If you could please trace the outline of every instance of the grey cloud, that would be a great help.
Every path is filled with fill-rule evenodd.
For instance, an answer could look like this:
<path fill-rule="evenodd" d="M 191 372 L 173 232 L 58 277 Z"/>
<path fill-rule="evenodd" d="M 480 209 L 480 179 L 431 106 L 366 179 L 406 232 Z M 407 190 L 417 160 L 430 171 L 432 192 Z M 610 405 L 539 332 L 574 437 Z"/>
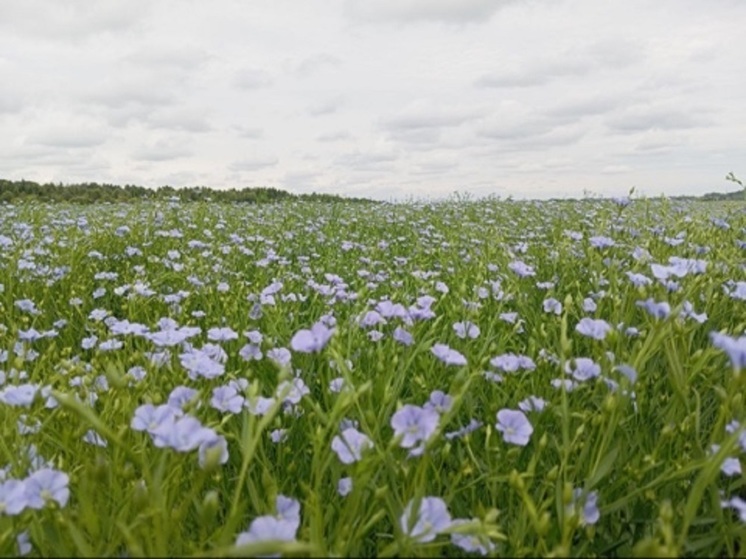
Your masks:
<path fill-rule="evenodd" d="M 524 65 L 519 68 L 499 71 L 483 75 L 475 81 L 476 86 L 489 88 L 519 88 L 545 85 L 559 78 L 584 76 L 590 72 L 594 65 L 590 61 L 557 59 L 556 60 Z"/>
<path fill-rule="evenodd" d="M 496 140 L 517 140 L 526 139 L 547 134 L 554 130 L 556 126 L 548 121 L 537 119 L 514 120 L 513 122 L 502 122 L 499 118 L 483 124 L 479 127 L 477 131 L 480 136 Z"/>
<path fill-rule="evenodd" d="M 247 171 L 255 171 L 261 169 L 275 166 L 278 162 L 278 158 L 274 156 L 257 156 L 252 158 L 245 158 L 234 162 L 229 165 L 229 169 L 234 172 Z"/>
<path fill-rule="evenodd" d="M 0 115 L 4 113 L 13 113 L 18 112 L 22 108 L 23 104 L 20 96 L 14 95 L 6 90 L 4 91 L 0 91 Z"/>
<path fill-rule="evenodd" d="M 390 117 L 383 120 L 379 125 L 393 141 L 422 146 L 432 145 L 440 142 L 443 130 L 447 129 L 452 130 L 464 124 L 484 116 L 484 111 L 480 109 L 436 104 L 423 100 L 419 100 Z"/>
<path fill-rule="evenodd" d="M 250 127 L 236 126 L 234 128 L 240 137 L 250 139 L 260 139 L 264 137 L 264 130 L 259 127 Z"/>
<path fill-rule="evenodd" d="M 357 21 L 370 22 L 396 22 L 409 23 L 425 21 L 435 22 L 456 23 L 481 22 L 488 20 L 493 14 L 506 5 L 510 4 L 511 0 L 377 0 L 373 2 L 366 0 L 347 0 L 345 6 L 348 16 Z"/>
<path fill-rule="evenodd" d="M 643 135 L 642 139 L 633 148 L 635 152 L 642 154 L 658 154 L 670 152 L 673 148 L 682 146 L 686 143 L 684 138 L 677 135 L 662 131 L 652 131 Z"/>
<path fill-rule="evenodd" d="M 161 48 L 153 50 L 153 59 L 147 58 L 147 51 L 139 51 L 125 58 L 126 63 L 123 70 L 114 74 L 112 78 L 103 80 L 81 94 L 81 100 L 87 103 L 84 110 L 94 112 L 115 128 L 126 128 L 135 122 L 153 130 L 173 130 L 194 133 L 201 133 L 213 130 L 205 109 L 183 105 L 183 92 L 190 87 L 191 72 L 200 64 L 195 61 L 193 67 L 190 60 L 203 60 L 200 56 L 190 49 L 176 49 Z M 166 159 L 170 158 L 168 149 L 163 155 Z"/>
<path fill-rule="evenodd" d="M 106 33 L 121 32 L 132 28 L 142 21 L 150 9 L 150 3 L 146 0 L 113 0 L 105 2 L 88 2 L 84 0 L 56 0 L 52 2 L 41 0 L 4 0 L 0 4 L 0 29 L 6 29 L 8 33 L 30 35 L 46 38 L 70 40 L 75 42 L 88 39 Z"/>
<path fill-rule="evenodd" d="M 123 128 L 134 122 L 140 122 L 147 123 L 152 114 L 160 108 L 166 108 L 176 103 L 176 95 L 170 90 L 145 86 L 136 79 L 123 81 L 103 83 L 98 89 L 84 95 L 82 100 L 102 117 L 106 119 L 109 125 L 118 128 Z"/>
<path fill-rule="evenodd" d="M 410 128 L 394 129 L 389 131 L 389 136 L 392 140 L 403 143 L 424 146 L 440 143 L 442 135 L 440 128 Z"/>
<path fill-rule="evenodd" d="M 457 162 L 443 161 L 432 161 L 419 164 L 413 174 L 429 175 L 434 174 L 443 174 L 458 169 L 459 165 Z"/>
<path fill-rule="evenodd" d="M 711 122 L 702 112 L 694 111 L 683 111 L 665 108 L 643 107 L 634 107 L 617 116 L 607 119 L 606 124 L 609 129 L 621 133 L 634 133 L 649 130 L 682 130 L 708 126 Z"/>
<path fill-rule="evenodd" d="M 176 47 L 165 45 L 158 45 L 138 49 L 123 57 L 121 62 L 138 67 L 147 67 L 157 69 L 158 71 L 171 70 L 190 72 L 204 65 L 211 57 L 206 51 L 189 46 Z"/>
<path fill-rule="evenodd" d="M 187 171 L 180 171 L 163 175 L 155 180 L 154 184 L 159 186 L 164 185 L 168 185 L 177 187 L 191 185 L 195 185 L 200 182 L 201 182 L 197 174 Z"/>
<path fill-rule="evenodd" d="M 91 92 L 84 96 L 85 100 L 115 109 L 120 109 L 125 106 L 130 105 L 149 106 L 153 107 L 171 105 L 175 99 L 174 91 L 160 87 L 153 87 L 152 79 L 148 76 L 135 75 L 126 78 L 122 77 L 104 82 Z"/>
<path fill-rule="evenodd" d="M 106 130 L 99 128 L 82 127 L 74 125 L 68 126 L 59 126 L 48 128 L 32 135 L 26 139 L 26 143 L 57 148 L 85 148 L 94 147 L 102 144 L 107 140 L 108 134 Z"/>
<path fill-rule="evenodd" d="M 309 107 L 307 111 L 310 116 L 321 116 L 334 113 L 342 106 L 343 102 L 340 97 L 336 97 L 315 104 Z"/>
<path fill-rule="evenodd" d="M 390 167 L 390 164 L 399 159 L 396 154 L 388 152 L 367 152 L 356 151 L 343 154 L 335 158 L 335 164 L 344 166 L 352 170 L 359 171 L 378 171 Z"/>
<path fill-rule="evenodd" d="M 476 87 L 497 88 L 521 88 L 542 86 L 561 78 L 582 77 L 598 71 L 607 70 L 618 70 L 632 65 L 642 60 L 645 52 L 638 44 L 627 41 L 614 41 L 606 40 L 587 43 L 543 58 L 515 61 L 506 68 L 482 75 L 475 82 Z"/>
<path fill-rule="evenodd" d="M 623 103 L 622 98 L 615 96 L 598 96 L 581 99 L 559 104 L 545 112 L 548 117 L 555 118 L 559 120 L 570 121 L 589 116 L 593 116 L 603 114 L 611 111 Z"/>
<path fill-rule="evenodd" d="M 608 165 L 603 167 L 600 172 L 603 174 L 621 174 L 630 172 L 634 169 L 627 165 L 614 164 L 612 165 Z"/>
<path fill-rule="evenodd" d="M 578 56 L 589 56 L 595 65 L 603 67 L 612 67 L 616 69 L 629 67 L 643 60 L 645 56 L 645 48 L 640 43 L 625 39 L 604 39 L 593 41 L 580 47 L 577 51 Z M 575 51 L 570 50 L 571 54 Z"/>
<path fill-rule="evenodd" d="M 153 112 L 147 117 L 147 121 L 150 126 L 157 129 L 177 130 L 194 133 L 200 133 L 207 132 L 213 129 L 208 120 L 207 116 L 204 111 L 186 108 L 168 108 Z"/>
<path fill-rule="evenodd" d="M 325 53 L 319 53 L 305 58 L 299 62 L 295 68 L 295 72 L 300 75 L 305 77 L 313 75 L 327 68 L 338 66 L 343 61 L 335 56 Z"/>
<path fill-rule="evenodd" d="M 317 142 L 334 142 L 348 139 L 352 138 L 350 132 L 346 130 L 340 130 L 342 131 L 333 132 L 322 134 L 316 137 Z"/>
<path fill-rule="evenodd" d="M 504 125 L 493 123 L 480 127 L 477 132 L 479 136 L 498 142 L 499 151 L 531 151 L 558 146 L 567 146 L 575 143 L 586 134 L 587 129 L 579 124 L 565 125 L 557 125 L 549 121 L 538 119 L 530 119 L 523 122 L 516 122 Z M 485 156 L 493 153 L 491 146 Z"/>
<path fill-rule="evenodd" d="M 140 147 L 132 153 L 132 157 L 137 160 L 152 162 L 159 162 L 171 160 L 189 156 L 194 152 L 180 143 L 170 140 L 158 140 L 150 145 Z"/>
<path fill-rule="evenodd" d="M 264 70 L 252 68 L 245 68 L 236 72 L 234 83 L 236 86 L 242 89 L 256 89 L 270 86 L 273 82 L 273 79 L 270 73 Z"/>
<path fill-rule="evenodd" d="M 467 111 L 447 109 L 423 108 L 418 107 L 412 110 L 406 111 L 383 122 L 384 127 L 390 130 L 402 129 L 406 130 L 411 129 L 440 128 L 458 126 L 480 116 L 473 111 Z"/>
<path fill-rule="evenodd" d="M 313 187 L 317 178 L 321 176 L 321 173 L 317 172 L 296 172 L 294 173 L 286 173 L 280 182 L 285 188 L 300 189 L 308 189 Z"/>

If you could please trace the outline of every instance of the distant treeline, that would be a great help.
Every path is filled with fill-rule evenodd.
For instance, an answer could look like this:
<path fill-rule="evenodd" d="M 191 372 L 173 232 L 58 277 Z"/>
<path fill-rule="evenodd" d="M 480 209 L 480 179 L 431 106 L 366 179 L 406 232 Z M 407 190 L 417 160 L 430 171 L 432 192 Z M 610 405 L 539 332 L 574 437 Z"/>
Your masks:
<path fill-rule="evenodd" d="M 725 178 L 726 180 L 734 183 L 740 186 L 742 190 L 725 193 L 708 193 L 702 196 L 701 199 L 707 201 L 742 201 L 746 200 L 746 184 L 735 176 L 733 172 L 730 172 Z"/>
<path fill-rule="evenodd" d="M 708 193 L 703 195 L 698 199 L 705 201 L 742 201 L 746 200 L 746 194 L 742 191 L 735 191 L 737 192 L 721 193 Z"/>
<path fill-rule="evenodd" d="M 81 204 L 134 202 L 144 200 L 156 201 L 174 199 L 185 202 L 196 201 L 209 201 L 231 203 L 268 203 L 286 200 L 300 200 L 324 202 L 337 202 L 341 201 L 365 203 L 374 203 L 374 201 L 362 198 L 349 198 L 336 195 L 316 193 L 296 195 L 273 187 L 250 187 L 238 189 L 234 188 L 223 190 L 214 189 L 203 186 L 176 188 L 169 186 L 162 186 L 154 189 L 133 185 L 120 186 L 111 184 L 87 183 L 72 184 L 52 183 L 41 184 L 28 180 L 14 181 L 0 179 L 0 203 L 7 202 L 13 203 L 25 201 L 56 202 L 64 202 Z"/>

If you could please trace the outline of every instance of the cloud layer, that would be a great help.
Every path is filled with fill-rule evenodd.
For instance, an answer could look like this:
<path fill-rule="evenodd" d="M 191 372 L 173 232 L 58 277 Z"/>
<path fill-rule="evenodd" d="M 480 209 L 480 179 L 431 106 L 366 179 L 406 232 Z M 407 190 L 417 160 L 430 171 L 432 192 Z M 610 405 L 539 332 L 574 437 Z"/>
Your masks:
<path fill-rule="evenodd" d="M 722 179 L 728 171 L 744 174 L 746 122 L 744 52 L 731 46 L 746 15 L 746 4 L 736 0 L 664 0 L 653 4 L 640 0 L 612 0 L 601 4 L 588 0 L 407 0 L 246 3 L 238 1 L 113 0 L 93 6 L 81 0 L 5 0 L 0 6 L 0 177 L 55 182 L 92 181 L 149 185 L 274 186 L 296 192 L 326 192 L 383 199 L 440 198 L 458 190 L 480 195 L 527 197 L 580 196 L 586 191 L 618 196 L 634 186 L 645 194 L 692 194 L 733 188 Z"/>

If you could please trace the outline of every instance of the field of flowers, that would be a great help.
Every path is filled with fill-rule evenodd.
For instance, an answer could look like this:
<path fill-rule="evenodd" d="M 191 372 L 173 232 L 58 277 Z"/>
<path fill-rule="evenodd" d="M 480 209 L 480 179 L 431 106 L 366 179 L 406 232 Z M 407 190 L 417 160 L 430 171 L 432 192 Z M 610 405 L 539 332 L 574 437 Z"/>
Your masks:
<path fill-rule="evenodd" d="M 746 494 L 741 460 L 746 452 L 744 393 L 746 386 L 746 217 L 743 206 L 625 199 L 571 202 L 453 201 L 435 204 L 373 205 L 289 203 L 261 206 L 165 203 L 84 207 L 34 204 L 0 207 L 0 555 L 57 556 L 239 555 L 328 556 L 513 556 L 746 555 Z"/>

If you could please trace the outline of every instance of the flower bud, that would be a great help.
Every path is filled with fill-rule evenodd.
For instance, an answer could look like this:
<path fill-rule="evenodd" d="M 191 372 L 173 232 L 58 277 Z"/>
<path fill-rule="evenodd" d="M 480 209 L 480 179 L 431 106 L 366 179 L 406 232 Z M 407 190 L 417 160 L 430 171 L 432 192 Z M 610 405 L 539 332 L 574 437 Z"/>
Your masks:
<path fill-rule="evenodd" d="M 149 492 L 146 484 L 144 480 L 140 479 L 134 483 L 134 489 L 132 497 L 132 502 L 134 506 L 135 510 L 140 511 L 144 509 L 148 505 L 149 501 Z"/>
<path fill-rule="evenodd" d="M 203 499 L 200 513 L 203 525 L 207 525 L 216 517 L 220 504 L 219 492 L 213 490 L 208 491 Z"/>

